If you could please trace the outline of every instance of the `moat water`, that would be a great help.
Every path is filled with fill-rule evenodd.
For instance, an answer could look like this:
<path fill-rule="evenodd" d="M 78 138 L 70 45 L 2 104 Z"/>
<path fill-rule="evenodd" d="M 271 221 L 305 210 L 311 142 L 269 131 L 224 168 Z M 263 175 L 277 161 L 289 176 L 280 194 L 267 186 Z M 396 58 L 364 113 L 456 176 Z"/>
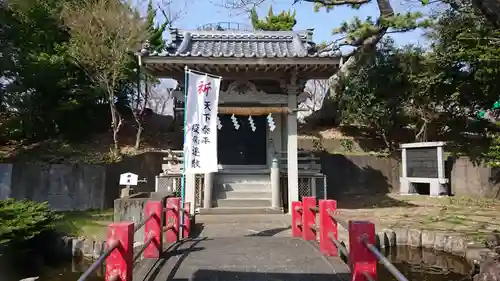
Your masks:
<path fill-rule="evenodd" d="M 471 267 L 464 258 L 444 252 L 440 252 L 422 248 L 401 247 L 397 247 L 382 252 L 398 269 L 409 281 L 471 281 L 472 279 L 470 275 L 471 271 Z M 383 265 L 378 264 L 378 280 L 388 281 L 397 280 L 386 269 Z"/>
<path fill-rule="evenodd" d="M 399 247 L 383 252 L 410 281 L 470 281 L 470 267 L 463 258 L 442 252 L 437 252 L 430 250 L 405 247 Z M 92 262 L 84 260 L 66 263 L 42 264 L 38 260 L 28 267 L 24 266 L 15 272 L 14 271 L 7 276 L 2 276 L 2 269 L 0 269 L 0 281 L 17 281 L 23 278 L 34 277 L 39 277 L 36 281 L 76 281 Z M 396 280 L 382 265 L 378 265 L 378 281 L 389 281 Z M 104 271 L 103 267 L 86 280 L 88 281 L 104 281 Z M 31 268 L 30 273 L 26 268 Z"/>

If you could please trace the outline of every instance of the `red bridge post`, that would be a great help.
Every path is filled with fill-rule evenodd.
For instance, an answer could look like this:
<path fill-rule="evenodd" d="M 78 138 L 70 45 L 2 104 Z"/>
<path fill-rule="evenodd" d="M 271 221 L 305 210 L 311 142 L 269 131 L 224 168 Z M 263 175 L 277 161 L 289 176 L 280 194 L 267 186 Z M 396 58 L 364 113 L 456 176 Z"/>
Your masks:
<path fill-rule="evenodd" d="M 330 213 L 335 212 L 337 208 L 337 204 L 336 200 L 319 200 L 320 228 L 320 251 L 328 256 L 338 256 L 338 250 L 336 246 L 333 242 L 329 235 L 331 234 L 338 241 L 338 225 L 336 220 L 330 216 Z"/>
<path fill-rule="evenodd" d="M 302 197 L 302 236 L 304 240 L 316 240 L 316 232 L 314 227 L 316 226 L 316 212 L 312 208 L 316 208 L 316 197 Z"/>
<path fill-rule="evenodd" d="M 373 280 L 377 280 L 376 276 L 377 276 L 376 272 L 377 258 L 366 246 L 365 241 L 373 245 L 376 243 L 375 230 L 375 226 L 373 223 L 365 221 L 349 221 L 349 243 L 350 247 L 349 252 L 349 261 L 352 273 L 352 281 L 369 281 L 363 273 L 364 271 L 371 276 Z"/>
<path fill-rule="evenodd" d="M 166 235 L 166 241 L 172 243 L 177 242 L 180 234 L 179 232 L 180 216 L 181 211 L 180 206 L 180 198 L 169 197 L 166 201 L 166 223 L 167 227 L 165 235 Z"/>
<path fill-rule="evenodd" d="M 146 247 L 143 253 L 144 258 L 159 258 L 162 251 L 162 228 L 161 215 L 163 210 L 162 201 L 147 201 L 145 208 L 145 217 L 148 218 L 145 224 L 144 229 L 144 244 L 148 243 L 149 239 L 151 239 L 151 241 Z"/>
<path fill-rule="evenodd" d="M 303 222 L 302 217 L 302 213 L 303 211 L 302 206 L 302 202 L 300 201 L 293 201 L 291 205 L 292 228 L 292 237 L 302 237 L 303 226 L 302 223 Z"/>
<path fill-rule="evenodd" d="M 116 280 L 114 276 L 118 276 L 118 281 L 132 281 L 133 258 L 134 222 L 119 222 L 117 223 L 113 223 L 108 226 L 107 241 L 107 247 L 112 247 L 116 244 L 116 248 L 111 252 L 106 261 L 106 272 L 105 277 L 106 281 Z"/>

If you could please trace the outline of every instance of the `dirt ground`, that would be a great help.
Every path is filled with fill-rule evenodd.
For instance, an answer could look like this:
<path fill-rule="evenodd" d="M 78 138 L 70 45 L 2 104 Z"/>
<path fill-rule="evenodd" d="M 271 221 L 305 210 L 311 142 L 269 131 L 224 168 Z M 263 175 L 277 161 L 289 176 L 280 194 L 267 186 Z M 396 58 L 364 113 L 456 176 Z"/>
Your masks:
<path fill-rule="evenodd" d="M 417 195 L 405 196 L 390 194 L 376 196 L 353 196 L 346 200 L 338 200 L 338 206 L 341 216 L 346 220 L 369 220 L 376 224 L 377 229 L 390 228 L 404 228 L 439 231 L 463 235 L 476 242 L 482 242 L 486 235 L 495 230 L 500 230 L 500 200 L 459 197 L 433 197 Z"/>
<path fill-rule="evenodd" d="M 392 228 L 405 228 L 437 231 L 456 234 L 465 236 L 476 242 L 482 242 L 487 234 L 495 230 L 500 230 L 500 200 L 471 198 L 465 197 L 434 197 L 414 195 L 410 196 L 402 196 L 394 194 L 375 196 L 352 196 L 348 199 L 338 200 L 338 206 L 341 217 L 345 220 L 366 220 L 375 222 L 377 229 Z M 220 223 L 225 223 L 224 232 L 226 236 L 228 228 L 235 228 L 230 232 L 241 233 L 245 235 L 272 230 L 278 231 L 282 235 L 288 235 L 290 219 L 288 215 L 234 216 L 210 216 L 204 215 L 199 218 L 208 228 L 203 231 L 207 235 L 214 235 L 212 228 L 218 228 Z M 112 210 L 105 211 L 71 212 L 65 214 L 65 218 L 58 225 L 59 230 L 78 236 L 104 238 L 107 224 L 112 221 Z M 209 225 L 214 225 L 211 229 Z"/>

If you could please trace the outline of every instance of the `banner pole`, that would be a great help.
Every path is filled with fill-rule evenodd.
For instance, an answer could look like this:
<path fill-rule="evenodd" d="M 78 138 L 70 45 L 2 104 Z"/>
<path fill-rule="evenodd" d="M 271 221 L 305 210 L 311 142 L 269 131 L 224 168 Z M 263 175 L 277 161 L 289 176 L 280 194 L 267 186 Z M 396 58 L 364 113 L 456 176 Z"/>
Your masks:
<path fill-rule="evenodd" d="M 186 161 L 187 157 L 186 156 L 186 151 L 185 147 L 186 143 L 187 128 L 186 127 L 187 121 L 187 117 L 186 112 L 187 108 L 188 82 L 188 68 L 186 65 L 184 69 L 185 70 L 184 100 L 184 119 L 183 123 L 184 131 L 183 159 L 183 167 L 181 177 L 181 202 L 179 207 L 180 217 L 180 230 L 178 234 L 179 237 L 183 238 L 184 230 L 185 226 L 184 225 L 184 204 L 185 198 L 186 178 L 185 174 L 187 166 Z M 195 202 L 192 202 L 194 209 Z"/>

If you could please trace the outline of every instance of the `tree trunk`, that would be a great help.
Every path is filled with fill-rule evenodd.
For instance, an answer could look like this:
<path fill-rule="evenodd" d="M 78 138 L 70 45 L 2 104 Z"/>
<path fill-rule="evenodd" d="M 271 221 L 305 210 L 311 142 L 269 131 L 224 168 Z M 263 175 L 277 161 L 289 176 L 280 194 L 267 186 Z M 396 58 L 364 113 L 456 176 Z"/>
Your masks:
<path fill-rule="evenodd" d="M 109 102 L 110 106 L 111 118 L 112 119 L 111 126 L 113 133 L 113 154 L 116 156 L 120 156 L 121 152 L 118 138 L 118 134 L 120 130 L 122 123 L 122 118 L 118 111 L 117 110 L 116 106 L 114 103 L 114 94 L 107 93 L 110 94 Z"/>
<path fill-rule="evenodd" d="M 140 148 L 141 138 L 142 133 L 143 131 L 143 127 L 140 121 L 138 122 L 138 126 L 136 134 L 136 139 L 134 148 L 137 150 Z"/>
<path fill-rule="evenodd" d="M 147 76 L 144 82 L 145 89 L 144 96 L 144 100 L 141 106 L 140 99 L 139 96 L 137 100 L 137 105 L 135 110 L 133 110 L 133 114 L 137 125 L 137 128 L 135 144 L 134 148 L 139 150 L 140 146 L 142 137 L 142 133 L 144 129 L 143 123 L 142 122 L 142 118 L 146 108 L 149 97 L 149 83 L 148 78 Z"/>

